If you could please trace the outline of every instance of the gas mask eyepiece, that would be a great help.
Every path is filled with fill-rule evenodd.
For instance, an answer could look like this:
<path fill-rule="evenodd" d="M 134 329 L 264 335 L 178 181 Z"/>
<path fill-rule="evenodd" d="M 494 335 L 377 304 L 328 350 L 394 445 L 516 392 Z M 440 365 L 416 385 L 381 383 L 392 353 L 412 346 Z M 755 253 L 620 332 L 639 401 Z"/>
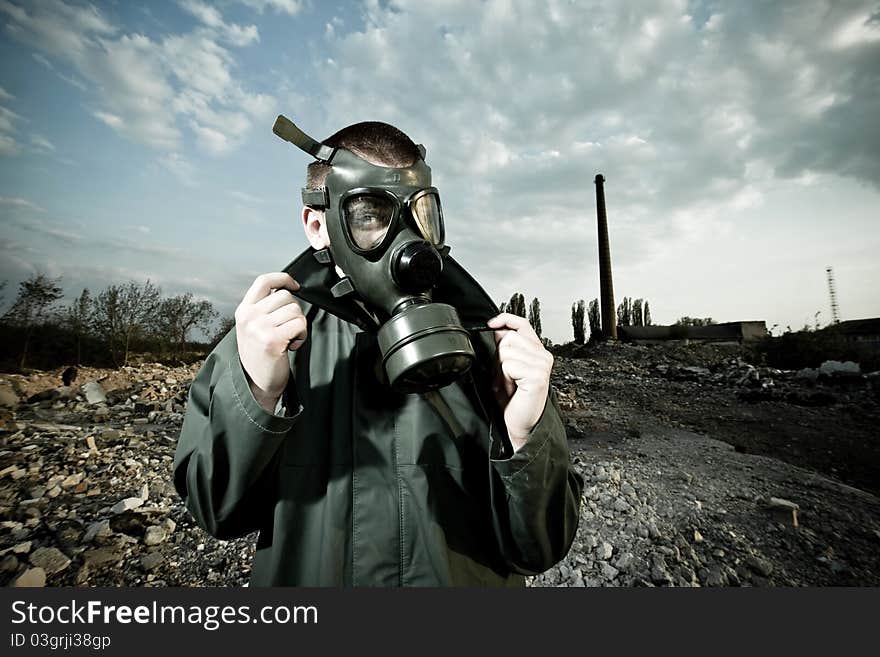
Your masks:
<path fill-rule="evenodd" d="M 446 247 L 442 209 L 438 190 L 431 185 L 430 169 L 424 161 L 424 147 L 418 146 L 420 157 L 409 167 L 386 167 L 374 164 L 343 148 L 334 148 L 315 141 L 283 116 L 279 116 L 273 129 L 275 133 L 331 167 L 322 189 L 303 189 L 303 204 L 324 210 L 332 261 L 344 271 L 348 280 L 334 287 L 334 295 L 353 294 L 379 318 L 378 340 L 388 381 L 393 388 L 406 393 L 429 391 L 448 385 L 466 373 L 475 359 L 473 347 L 454 307 L 432 301 L 432 289 L 440 279 Z"/>

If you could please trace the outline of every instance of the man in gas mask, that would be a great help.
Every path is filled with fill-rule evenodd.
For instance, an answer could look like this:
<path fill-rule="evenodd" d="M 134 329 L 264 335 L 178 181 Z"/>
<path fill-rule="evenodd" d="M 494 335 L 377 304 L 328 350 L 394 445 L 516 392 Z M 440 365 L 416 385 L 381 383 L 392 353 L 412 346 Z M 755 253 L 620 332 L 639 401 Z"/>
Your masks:
<path fill-rule="evenodd" d="M 498 313 L 491 299 L 448 253 L 438 190 L 433 188 L 423 149 L 394 127 L 376 122 L 355 124 L 318 143 L 281 116 L 274 132 L 316 158 L 308 168 L 302 220 L 310 247 L 283 270 L 258 276 L 236 310 L 236 324 L 207 358 L 190 389 L 188 406 L 174 462 L 174 484 L 199 526 L 216 537 L 228 539 L 260 531 L 250 585 L 412 586 L 523 586 L 523 576 L 544 571 L 566 555 L 577 529 L 582 480 L 572 469 L 559 407 L 549 384 L 552 359 L 525 318 Z"/>

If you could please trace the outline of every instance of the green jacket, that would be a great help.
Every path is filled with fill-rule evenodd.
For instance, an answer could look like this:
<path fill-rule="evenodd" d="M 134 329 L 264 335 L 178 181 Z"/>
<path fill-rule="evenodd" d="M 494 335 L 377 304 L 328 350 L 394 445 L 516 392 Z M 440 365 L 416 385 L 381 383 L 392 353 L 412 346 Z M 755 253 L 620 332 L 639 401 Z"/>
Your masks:
<path fill-rule="evenodd" d="M 214 537 L 228 539 L 259 531 L 250 586 L 523 586 L 523 575 L 543 572 L 568 552 L 577 528 L 583 479 L 573 471 L 558 405 L 553 391 L 525 446 L 513 454 L 490 386 L 495 345 L 491 332 L 471 334 L 478 358 L 469 375 L 432 395 L 400 394 L 379 382 L 379 349 L 367 313 L 349 298 L 335 299 L 328 291 L 335 275 L 308 250 L 285 268 L 302 286 L 297 299 L 308 319 L 309 337 L 303 346 L 289 354 L 292 374 L 285 396 L 294 414 L 286 417 L 268 412 L 255 401 L 239 358 L 234 328 L 211 352 L 190 387 L 188 404 L 173 465 L 175 486 L 198 525 Z M 492 300 L 449 256 L 434 298 L 457 307 L 465 326 L 482 325 L 497 312 Z"/>

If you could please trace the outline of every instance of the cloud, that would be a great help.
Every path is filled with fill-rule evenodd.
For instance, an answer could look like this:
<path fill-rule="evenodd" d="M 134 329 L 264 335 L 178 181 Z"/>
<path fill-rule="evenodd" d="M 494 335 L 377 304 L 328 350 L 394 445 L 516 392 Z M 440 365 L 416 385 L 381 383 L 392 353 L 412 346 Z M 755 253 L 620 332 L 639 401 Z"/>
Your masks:
<path fill-rule="evenodd" d="M 22 230 L 52 238 L 69 246 L 80 244 L 84 237 L 36 216 L 32 213 L 19 213 L 9 214 L 5 213 L 7 224 Z M 12 209 L 43 210 L 25 201 L 24 204 L 11 204 Z M 16 202 L 22 199 L 11 199 Z"/>
<path fill-rule="evenodd" d="M 81 81 L 70 76 L 67 76 L 61 73 L 42 55 L 38 53 L 32 53 L 33 59 L 42 65 L 61 79 L 75 87 L 81 91 L 86 91 L 87 89 L 86 85 Z"/>
<path fill-rule="evenodd" d="M 292 16 L 296 15 L 303 7 L 301 0 L 241 0 L 242 4 L 254 9 L 262 14 L 266 9 L 270 9 L 277 13 Z"/>
<path fill-rule="evenodd" d="M 275 109 L 275 98 L 246 90 L 234 76 L 235 60 L 228 47 L 242 47 L 258 42 L 259 34 L 256 26 L 227 23 L 217 8 L 197 0 L 181 0 L 180 7 L 199 21 L 193 31 L 154 38 L 134 32 L 126 33 L 114 25 L 95 7 L 71 6 L 60 0 L 20 6 L 4 0 L 0 0 L 0 14 L 7 17 L 5 29 L 9 36 L 40 51 L 33 55 L 37 61 L 75 85 L 78 81 L 59 72 L 50 58 L 72 68 L 95 92 L 89 99 L 93 116 L 126 138 L 172 154 L 182 150 L 186 128 L 192 131 L 198 145 L 209 154 L 224 154 L 236 148 L 250 131 L 253 119 L 262 120 Z M 0 144 L 6 153 L 18 148 L 11 134 L 0 130 Z"/>
<path fill-rule="evenodd" d="M 0 197 L 0 208 L 4 207 L 21 210 L 30 210 L 40 212 L 46 212 L 43 208 L 36 204 L 25 199 L 14 197 Z"/>
<path fill-rule="evenodd" d="M 16 123 L 22 120 L 20 116 L 14 112 L 4 107 L 0 106 L 0 155 L 14 155 L 21 151 L 21 146 L 15 138 L 17 132 Z"/>
<path fill-rule="evenodd" d="M 178 153 L 170 153 L 161 157 L 157 160 L 161 166 L 171 173 L 183 184 L 189 187 L 196 187 L 196 181 L 195 170 L 191 163 Z"/>
<path fill-rule="evenodd" d="M 595 173 L 605 173 L 615 267 L 624 275 L 733 231 L 737 222 L 760 209 L 768 195 L 816 176 L 837 175 L 880 186 L 880 38 L 880 23 L 870 19 L 877 6 L 867 2 L 817 2 L 806 12 L 798 2 L 724 4 L 722 15 L 713 3 L 702 7 L 680 0 L 652 0 L 648 2 L 536 3 L 491 1 L 478 5 L 462 0 L 397 0 L 364 4 L 363 27 L 353 33 L 327 29 L 324 42 L 333 59 L 314 62 L 324 87 L 323 104 L 331 130 L 360 120 L 377 119 L 395 124 L 424 145 L 444 202 L 453 254 L 486 270 L 486 285 L 509 296 L 514 285 L 537 289 L 538 279 L 567 280 L 595 258 Z M 577 282 L 564 286 L 543 286 L 560 306 Z M 481 256 L 489 246 L 498 254 L 491 263 Z"/>
<path fill-rule="evenodd" d="M 243 26 L 226 23 L 217 9 L 197 0 L 179 0 L 180 7 L 197 18 L 201 22 L 208 27 L 213 28 L 225 39 L 233 45 L 241 47 L 259 41 L 259 34 L 256 25 Z"/>
<path fill-rule="evenodd" d="M 232 197 L 244 203 L 253 204 L 260 204 L 265 202 L 265 199 L 237 190 L 231 190 L 226 192 Z"/>
<path fill-rule="evenodd" d="M 56 150 L 54 145 L 44 136 L 37 134 L 32 134 L 30 138 L 32 148 L 37 152 L 42 153 L 48 153 L 53 152 Z"/>

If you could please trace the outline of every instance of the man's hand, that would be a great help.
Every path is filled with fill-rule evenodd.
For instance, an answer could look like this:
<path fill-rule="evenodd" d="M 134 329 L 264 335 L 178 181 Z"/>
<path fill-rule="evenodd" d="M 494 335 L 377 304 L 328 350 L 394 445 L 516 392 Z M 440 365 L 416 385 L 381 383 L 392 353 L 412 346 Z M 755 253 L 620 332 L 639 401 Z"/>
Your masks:
<path fill-rule="evenodd" d="M 487 321 L 487 325 L 494 330 L 498 356 L 496 381 L 493 387 L 504 414 L 504 419 L 513 448 L 517 450 L 526 443 L 526 438 L 543 413 L 549 389 L 550 375 L 554 360 L 552 355 L 546 350 L 527 319 L 507 313 L 503 313 Z"/>
<path fill-rule="evenodd" d="M 250 385 L 256 400 L 270 412 L 274 412 L 274 406 L 287 385 L 290 374 L 290 367 L 287 351 L 297 349 L 304 343 L 307 336 L 307 320 L 291 292 L 299 289 L 299 284 L 288 274 L 281 272 L 258 275 L 235 311 L 235 326 L 239 355 L 244 370 L 250 379 Z"/>

